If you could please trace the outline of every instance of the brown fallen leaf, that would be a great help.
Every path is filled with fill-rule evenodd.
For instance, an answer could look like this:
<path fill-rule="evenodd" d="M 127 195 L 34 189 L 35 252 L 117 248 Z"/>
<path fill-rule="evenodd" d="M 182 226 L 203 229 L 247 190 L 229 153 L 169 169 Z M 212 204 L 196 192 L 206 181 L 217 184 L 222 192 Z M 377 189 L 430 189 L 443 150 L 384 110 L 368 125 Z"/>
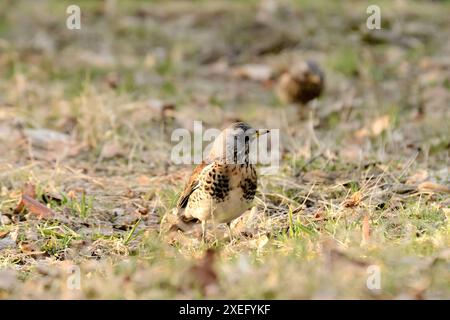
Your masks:
<path fill-rule="evenodd" d="M 448 220 L 450 220 L 450 208 L 442 208 L 442 209 Z"/>
<path fill-rule="evenodd" d="M 124 194 L 124 196 L 129 198 L 133 198 L 137 197 L 136 191 L 135 193 L 132 189 L 128 188 Z"/>
<path fill-rule="evenodd" d="M 420 192 L 436 192 L 449 193 L 450 195 L 450 187 L 436 183 L 428 181 L 427 181 L 419 184 L 418 187 L 417 187 Z"/>
<path fill-rule="evenodd" d="M 363 200 L 363 196 L 361 192 L 357 191 L 358 192 L 353 193 L 351 197 L 350 198 L 345 200 L 344 205 L 344 207 L 351 208 L 357 207 L 361 202 Z"/>
<path fill-rule="evenodd" d="M 142 175 L 138 177 L 138 184 L 141 186 L 146 186 L 150 184 L 150 180 L 147 176 L 143 175 Z"/>
<path fill-rule="evenodd" d="M 70 149 L 69 149 L 67 154 L 71 157 L 74 157 L 78 155 L 82 152 L 88 151 L 89 147 L 88 143 L 85 142 L 77 144 L 73 143 L 72 142 Z"/>
<path fill-rule="evenodd" d="M 266 65 L 258 64 L 247 64 L 235 68 L 232 72 L 233 76 L 251 80 L 258 81 L 266 81 L 270 79 L 273 75 L 273 71 L 271 67 Z"/>
<path fill-rule="evenodd" d="M 0 239 L 4 238 L 5 237 L 9 234 L 9 231 L 0 231 Z"/>
<path fill-rule="evenodd" d="M 36 198 L 36 188 L 34 184 L 30 183 L 25 183 L 22 190 L 23 194 L 27 195 L 32 198 Z"/>
<path fill-rule="evenodd" d="M 22 211 L 23 213 L 24 207 L 24 203 L 22 199 L 21 197 L 21 199 L 17 206 L 14 210 L 13 213 L 16 215 L 21 213 Z"/>
<path fill-rule="evenodd" d="M 387 129 L 389 128 L 390 124 L 390 119 L 388 115 L 384 115 L 376 119 L 368 125 L 359 130 L 355 132 L 355 137 L 358 139 L 362 139 L 368 137 L 374 137 L 378 136 Z"/>
<path fill-rule="evenodd" d="M 22 196 L 22 201 L 24 204 L 25 208 L 27 208 L 29 212 L 39 217 L 40 218 L 45 218 L 50 217 L 55 215 L 54 211 L 42 204 L 36 200 L 25 194 L 23 195 Z"/>
<path fill-rule="evenodd" d="M 353 144 L 354 145 L 347 145 L 340 149 L 340 156 L 345 160 L 349 162 L 355 162 L 360 161 L 363 157 L 363 152 L 362 148 L 357 145 Z"/>
<path fill-rule="evenodd" d="M 113 141 L 111 142 L 107 142 L 102 148 L 100 157 L 103 159 L 109 159 L 120 156 L 124 155 L 123 150 L 123 149 L 119 143 Z"/>
<path fill-rule="evenodd" d="M 77 198 L 77 194 L 79 190 L 73 189 L 72 189 L 68 191 L 67 194 L 67 198 L 71 199 L 72 200 L 76 199 Z"/>
<path fill-rule="evenodd" d="M 146 216 L 149 212 L 149 209 L 147 208 L 140 208 L 136 211 L 142 216 Z"/>
<path fill-rule="evenodd" d="M 416 185 L 420 183 L 425 181 L 429 176 L 428 172 L 425 170 L 419 170 L 409 177 L 405 184 L 410 185 Z"/>
<path fill-rule="evenodd" d="M 371 126 L 371 132 L 373 136 L 377 136 L 381 134 L 382 132 L 388 128 L 390 124 L 390 120 L 389 116 L 385 115 L 375 119 Z"/>
<path fill-rule="evenodd" d="M 34 244 L 26 242 L 21 242 L 19 245 L 19 247 L 22 253 L 32 256 L 39 256 L 45 254 L 45 252 L 43 251 L 38 250 L 36 246 Z"/>
<path fill-rule="evenodd" d="M 220 59 L 215 62 L 208 64 L 208 73 L 212 75 L 224 75 L 228 74 L 230 67 L 228 61 L 227 61 L 224 59 Z"/>
<path fill-rule="evenodd" d="M 258 250 L 258 252 L 262 250 L 267 244 L 269 241 L 268 237 L 266 235 L 262 235 L 262 236 L 256 238 L 249 241 L 249 247 L 254 248 Z"/>
<path fill-rule="evenodd" d="M 23 187 L 22 188 L 22 195 L 26 195 L 33 199 L 36 198 L 36 188 L 34 184 L 30 183 L 25 183 Z M 23 210 L 25 205 L 23 201 L 23 196 L 15 209 L 14 210 L 14 214 L 20 214 Z"/>

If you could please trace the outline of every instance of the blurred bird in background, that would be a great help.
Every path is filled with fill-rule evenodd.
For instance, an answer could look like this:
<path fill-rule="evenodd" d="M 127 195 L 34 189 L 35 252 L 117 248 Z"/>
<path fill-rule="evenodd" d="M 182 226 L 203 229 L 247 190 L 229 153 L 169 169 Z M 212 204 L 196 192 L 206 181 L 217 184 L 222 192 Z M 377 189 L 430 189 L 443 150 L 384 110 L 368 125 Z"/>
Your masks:
<path fill-rule="evenodd" d="M 310 60 L 300 61 L 295 63 L 283 73 L 281 75 L 278 80 L 276 87 L 276 93 L 281 102 L 288 104 L 294 103 L 299 105 L 299 114 L 301 118 L 304 118 L 305 106 L 311 101 L 319 97 L 322 93 L 324 89 L 325 81 L 324 73 L 321 69 L 318 64 Z"/>

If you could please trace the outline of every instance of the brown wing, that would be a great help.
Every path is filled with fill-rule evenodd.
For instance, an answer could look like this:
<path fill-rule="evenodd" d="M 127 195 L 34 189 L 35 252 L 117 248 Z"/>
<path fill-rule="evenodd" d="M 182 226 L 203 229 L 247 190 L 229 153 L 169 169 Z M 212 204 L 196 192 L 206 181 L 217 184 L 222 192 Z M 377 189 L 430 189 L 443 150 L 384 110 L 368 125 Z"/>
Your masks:
<path fill-rule="evenodd" d="M 198 179 L 199 175 L 204 168 L 208 165 L 208 164 L 204 162 L 200 164 L 194 169 L 194 170 L 179 199 L 177 203 L 177 207 L 178 209 L 185 208 L 187 205 L 190 196 L 195 189 L 199 187 L 199 183 Z"/>

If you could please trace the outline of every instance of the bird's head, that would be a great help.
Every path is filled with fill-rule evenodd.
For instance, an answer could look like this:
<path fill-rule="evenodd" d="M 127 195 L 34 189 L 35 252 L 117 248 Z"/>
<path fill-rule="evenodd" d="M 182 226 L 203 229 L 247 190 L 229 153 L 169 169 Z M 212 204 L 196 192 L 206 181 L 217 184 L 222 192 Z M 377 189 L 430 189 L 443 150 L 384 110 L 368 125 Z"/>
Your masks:
<path fill-rule="evenodd" d="M 248 124 L 244 122 L 237 122 L 224 129 L 216 139 L 213 144 L 209 157 L 210 160 L 223 161 L 227 163 L 236 163 L 240 164 L 249 162 L 250 143 L 261 135 L 270 132 L 266 129 L 262 130 L 253 128 Z"/>

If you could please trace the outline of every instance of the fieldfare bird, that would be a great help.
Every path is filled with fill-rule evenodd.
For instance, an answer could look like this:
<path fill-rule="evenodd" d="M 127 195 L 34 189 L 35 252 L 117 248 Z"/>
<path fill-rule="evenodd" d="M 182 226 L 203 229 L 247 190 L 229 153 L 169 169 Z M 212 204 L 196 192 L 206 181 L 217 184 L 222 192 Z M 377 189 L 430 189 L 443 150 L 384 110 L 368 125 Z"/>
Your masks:
<path fill-rule="evenodd" d="M 229 228 L 232 220 L 236 219 L 251 207 L 257 188 L 257 174 L 250 156 L 251 144 L 258 136 L 269 132 L 269 130 L 258 130 L 254 129 L 244 122 L 237 122 L 224 129 L 215 140 L 209 154 L 204 161 L 195 168 L 182 193 L 177 203 L 177 216 L 183 223 L 187 223 L 200 221 L 202 228 L 202 239 L 205 239 L 207 222 L 218 223 L 227 223 Z"/>
<path fill-rule="evenodd" d="M 325 80 L 324 73 L 316 63 L 312 61 L 301 61 L 296 63 L 279 77 L 276 87 L 276 92 L 280 100 L 284 103 L 299 103 L 301 107 L 305 105 L 310 101 L 320 96 L 323 90 Z"/>

